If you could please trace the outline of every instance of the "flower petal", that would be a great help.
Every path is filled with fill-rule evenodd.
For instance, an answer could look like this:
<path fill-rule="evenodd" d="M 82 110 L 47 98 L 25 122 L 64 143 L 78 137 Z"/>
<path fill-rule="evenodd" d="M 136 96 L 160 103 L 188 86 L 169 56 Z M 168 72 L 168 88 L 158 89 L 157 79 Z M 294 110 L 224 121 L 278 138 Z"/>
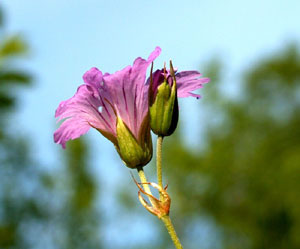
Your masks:
<path fill-rule="evenodd" d="M 89 130 L 90 126 L 110 134 L 116 135 L 115 126 L 116 119 L 111 107 L 106 104 L 103 98 L 107 95 L 105 89 L 101 90 L 99 76 L 101 72 L 99 73 L 93 78 L 87 78 L 88 84 L 81 85 L 74 96 L 68 100 L 61 102 L 55 113 L 55 117 L 58 117 L 58 121 L 64 119 L 64 120 L 60 127 L 54 132 L 54 141 L 65 147 L 65 144 L 68 140 L 77 138 L 86 133 Z M 100 89 L 98 89 L 93 85 L 100 85 Z M 102 110 L 97 110 L 100 106 Z M 91 70 L 95 72 L 93 68 Z"/>
<path fill-rule="evenodd" d="M 156 70 L 152 75 L 153 82 L 152 86 L 153 96 L 156 96 L 157 91 L 159 86 L 164 80 L 164 69 L 160 69 L 162 70 Z M 147 84 L 150 84 L 150 76 L 147 81 Z M 169 72 L 165 72 L 167 73 L 166 77 L 169 77 Z"/>
<path fill-rule="evenodd" d="M 90 126 L 86 121 L 80 118 L 71 118 L 73 119 L 68 119 L 63 122 L 59 128 L 55 131 L 54 135 L 54 139 L 55 143 L 61 144 L 63 148 L 66 148 L 66 142 L 69 140 L 73 140 L 79 137 L 84 134 L 89 130 Z"/>
<path fill-rule="evenodd" d="M 83 79 L 86 84 L 89 85 L 96 87 L 100 87 L 100 83 L 102 82 L 102 78 L 103 78 L 102 72 L 95 67 L 93 67 L 83 75 Z"/>
<path fill-rule="evenodd" d="M 138 137 L 138 132 L 142 122 L 145 116 L 148 112 L 148 86 L 145 85 L 146 72 L 148 67 L 156 57 L 160 54 L 161 50 L 158 46 L 150 55 L 147 60 L 143 59 L 139 57 L 134 61 L 133 66 L 128 66 L 122 70 L 116 72 L 116 73 L 109 75 L 103 77 L 104 84 L 108 89 L 110 93 L 112 104 L 117 111 L 117 113 L 122 119 L 128 127 L 132 132 L 137 139 Z"/>
<path fill-rule="evenodd" d="M 188 97 L 190 96 L 199 98 L 201 96 L 200 95 L 192 93 L 192 91 L 196 90 L 203 87 L 203 84 L 207 83 L 211 80 L 208 78 L 199 78 L 203 75 L 196 71 L 183 71 L 181 72 L 180 72 L 175 75 L 176 79 L 177 87 L 177 91 L 178 97 Z"/>

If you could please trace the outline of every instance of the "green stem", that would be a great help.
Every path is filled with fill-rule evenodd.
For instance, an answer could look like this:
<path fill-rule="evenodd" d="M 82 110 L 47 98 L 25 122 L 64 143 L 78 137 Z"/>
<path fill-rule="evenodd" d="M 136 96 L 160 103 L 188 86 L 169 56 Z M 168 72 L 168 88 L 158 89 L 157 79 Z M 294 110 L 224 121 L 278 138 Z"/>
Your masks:
<path fill-rule="evenodd" d="M 157 172 L 157 176 L 158 184 L 161 188 L 163 188 L 162 175 L 162 146 L 163 138 L 162 136 L 158 136 L 157 140 L 156 155 Z"/>
<path fill-rule="evenodd" d="M 152 195 L 149 185 L 150 184 L 144 184 L 148 182 L 144 172 L 143 167 L 138 167 L 137 170 L 139 175 L 140 181 L 141 179 L 142 186 L 147 194 L 148 194 Z"/>
<path fill-rule="evenodd" d="M 176 248 L 177 249 L 183 249 L 183 248 L 180 242 L 178 237 L 177 236 L 176 232 L 169 216 L 170 215 L 166 215 L 166 216 L 161 217 L 161 219 L 164 223 L 173 242 Z"/>
<path fill-rule="evenodd" d="M 146 176 L 144 172 L 143 167 L 138 167 L 137 169 L 140 180 L 142 184 L 142 186 L 146 193 L 152 196 L 152 193 L 150 189 L 149 184 L 144 184 L 147 183 L 148 183 Z M 156 207 L 156 204 L 150 199 L 152 198 L 148 198 L 150 202 L 153 207 Z"/>

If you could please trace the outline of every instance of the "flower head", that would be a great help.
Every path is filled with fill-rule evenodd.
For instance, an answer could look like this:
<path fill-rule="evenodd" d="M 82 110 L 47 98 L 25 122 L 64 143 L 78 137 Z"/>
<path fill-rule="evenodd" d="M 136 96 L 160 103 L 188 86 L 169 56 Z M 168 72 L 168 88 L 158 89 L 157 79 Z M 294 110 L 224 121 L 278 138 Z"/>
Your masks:
<path fill-rule="evenodd" d="M 153 74 L 151 69 L 151 75 L 147 82 L 150 85 L 149 90 L 149 98 L 150 120 L 151 128 L 154 133 L 161 136 L 169 136 L 175 131 L 178 121 L 178 102 L 177 97 L 188 97 L 190 96 L 198 98 L 201 96 L 192 92 L 193 91 L 202 87 L 204 83 L 209 82 L 209 78 L 200 78 L 201 74 L 196 71 L 183 71 L 178 73 L 174 70 L 171 61 L 170 64 L 170 70 L 166 70 L 165 66 L 162 70 L 156 70 Z"/>
<path fill-rule="evenodd" d="M 62 125 L 54 132 L 54 142 L 61 144 L 64 149 L 68 140 L 75 139 L 86 133 L 91 127 L 96 129 L 114 144 L 119 154 L 127 166 L 133 168 L 139 166 L 143 166 L 149 162 L 152 156 L 152 146 L 149 123 L 148 106 L 148 87 L 145 83 L 147 67 L 154 61 L 161 51 L 160 47 L 157 47 L 146 60 L 139 57 L 134 62 L 132 66 L 128 66 L 121 70 L 113 74 L 104 74 L 96 68 L 92 68 L 84 74 L 83 79 L 85 83 L 79 87 L 76 94 L 71 98 L 65 101 L 61 102 L 55 114 L 59 121 L 63 120 Z"/>

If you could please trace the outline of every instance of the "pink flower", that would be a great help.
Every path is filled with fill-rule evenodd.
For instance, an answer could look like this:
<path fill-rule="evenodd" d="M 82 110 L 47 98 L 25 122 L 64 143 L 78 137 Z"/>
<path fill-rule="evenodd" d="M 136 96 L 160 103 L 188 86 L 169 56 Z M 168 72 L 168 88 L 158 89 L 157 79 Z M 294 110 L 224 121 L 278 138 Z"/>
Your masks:
<path fill-rule="evenodd" d="M 124 158 L 124 153 L 120 152 L 122 145 L 121 136 L 118 137 L 118 126 L 128 130 L 128 131 L 139 146 L 143 149 L 150 146 L 145 144 L 149 133 L 150 141 L 150 129 L 147 128 L 148 123 L 148 87 L 145 83 L 146 73 L 148 66 L 159 56 L 161 49 L 157 46 L 146 60 L 139 57 L 134 61 L 133 66 L 128 66 L 121 70 L 113 74 L 104 74 L 96 68 L 92 68 L 84 74 L 83 79 L 85 83 L 79 87 L 76 94 L 71 98 L 60 103 L 54 116 L 58 118 L 58 121 L 63 120 L 62 125 L 54 132 L 54 142 L 61 144 L 64 149 L 66 142 L 77 138 L 86 133 L 91 127 L 96 129 L 100 132 L 114 144 L 125 163 L 133 167 L 130 162 L 126 162 Z M 120 130 L 119 133 L 123 134 L 124 130 Z M 152 155 L 152 142 L 151 144 L 151 157 Z"/>

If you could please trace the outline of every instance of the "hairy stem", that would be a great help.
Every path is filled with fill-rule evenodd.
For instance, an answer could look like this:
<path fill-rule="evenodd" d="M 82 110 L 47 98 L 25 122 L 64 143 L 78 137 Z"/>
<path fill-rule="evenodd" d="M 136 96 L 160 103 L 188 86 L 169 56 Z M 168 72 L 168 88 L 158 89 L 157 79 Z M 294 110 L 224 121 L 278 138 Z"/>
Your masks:
<path fill-rule="evenodd" d="M 147 179 L 145 175 L 144 171 L 142 167 L 138 167 L 140 168 L 137 168 L 138 174 L 142 184 L 142 186 L 147 194 L 148 194 L 152 195 L 149 185 L 150 184 L 144 184 L 147 183 Z"/>
<path fill-rule="evenodd" d="M 164 223 L 165 227 L 166 227 L 171 238 L 176 248 L 177 249 L 183 249 L 183 248 L 180 242 L 173 225 L 169 216 L 170 215 L 166 215 L 166 216 L 161 217 L 161 219 Z"/>
<path fill-rule="evenodd" d="M 163 188 L 162 175 L 162 146 L 163 138 L 162 136 L 158 136 L 157 141 L 156 156 L 157 174 L 157 178 L 159 186 Z M 183 249 L 175 230 L 170 218 L 169 215 L 164 215 L 166 216 L 162 216 L 161 218 L 176 248 L 177 249 Z M 160 195 L 160 200 L 164 199 L 163 198 L 161 194 Z"/>
<path fill-rule="evenodd" d="M 138 167 L 137 169 L 140 180 L 142 184 L 142 187 L 146 193 L 152 196 L 152 193 L 150 189 L 149 184 L 145 184 L 148 183 L 146 176 L 144 172 L 143 167 Z M 150 199 L 152 198 L 148 198 L 150 202 L 153 207 L 156 207 L 156 204 Z"/>
<path fill-rule="evenodd" d="M 162 136 L 158 136 L 157 140 L 156 155 L 157 172 L 157 175 L 158 185 L 163 188 L 162 175 L 162 146 L 163 138 Z"/>

